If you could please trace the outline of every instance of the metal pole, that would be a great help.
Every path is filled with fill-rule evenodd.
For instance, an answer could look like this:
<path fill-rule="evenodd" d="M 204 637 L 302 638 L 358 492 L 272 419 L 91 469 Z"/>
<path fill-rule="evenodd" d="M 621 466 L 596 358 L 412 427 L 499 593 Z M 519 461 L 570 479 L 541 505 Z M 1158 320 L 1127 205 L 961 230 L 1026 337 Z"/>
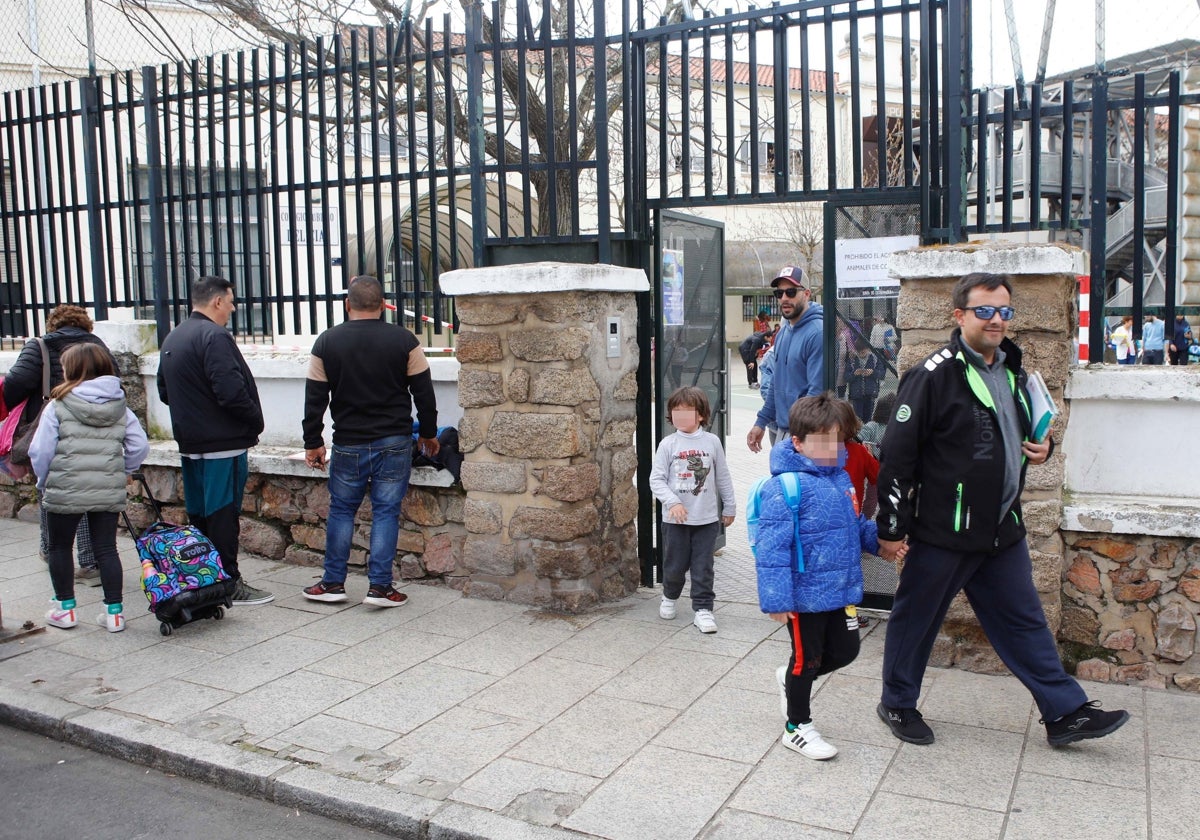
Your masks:
<path fill-rule="evenodd" d="M 155 308 L 158 338 L 160 346 L 172 327 L 169 311 L 166 252 L 166 236 L 162 198 L 163 193 L 162 152 L 160 137 L 160 119 L 157 98 L 157 76 L 154 66 L 145 66 L 142 72 L 143 95 L 145 112 L 148 177 L 148 208 L 150 217 L 152 260 L 152 276 L 155 292 Z"/>
<path fill-rule="evenodd" d="M 100 205 L 100 192 L 98 172 L 98 158 L 96 138 L 100 117 L 99 79 L 93 75 L 81 80 L 82 143 L 84 160 L 88 231 L 90 249 L 91 271 L 95 316 L 95 320 L 107 320 L 108 301 L 103 244 L 103 231 Z"/>
<path fill-rule="evenodd" d="M 86 35 L 86 42 L 88 58 L 88 73 L 89 77 L 95 77 L 96 71 L 93 8 L 93 0 L 84 0 L 85 23 Z"/>
<path fill-rule="evenodd" d="M 479 48 L 482 37 L 482 0 L 471 0 L 466 12 L 466 36 L 465 40 L 467 79 L 467 114 L 469 141 L 469 166 L 471 177 L 471 206 L 473 250 L 473 263 L 476 268 L 485 265 L 485 241 L 487 230 L 486 186 L 483 173 L 485 149 L 485 135 L 483 125 L 483 76 L 482 57 Z"/>
<path fill-rule="evenodd" d="M 1046 0 L 1046 8 L 1037 69 L 1035 83 L 1039 84 L 1044 81 L 1054 17 L 1056 0 Z"/>

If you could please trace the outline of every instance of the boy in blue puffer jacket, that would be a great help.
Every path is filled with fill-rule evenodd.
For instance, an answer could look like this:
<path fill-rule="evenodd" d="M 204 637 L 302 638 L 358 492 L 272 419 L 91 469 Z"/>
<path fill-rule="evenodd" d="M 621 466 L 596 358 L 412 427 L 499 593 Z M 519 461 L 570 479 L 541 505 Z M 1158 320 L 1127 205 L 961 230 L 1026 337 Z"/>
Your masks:
<path fill-rule="evenodd" d="M 861 503 L 843 467 L 846 455 L 840 432 L 841 402 L 828 393 L 799 399 L 789 409 L 789 435 L 771 449 L 771 477 L 761 489 L 756 562 L 760 609 L 787 626 L 793 649 L 788 663 L 777 670 L 782 712 L 787 720 L 782 739 L 784 746 L 818 761 L 835 757 L 837 749 L 824 740 L 813 724 L 810 712 L 811 691 L 815 678 L 850 664 L 859 653 L 859 626 L 855 605 L 863 598 L 861 552 L 878 553 L 877 526 L 860 514 Z M 800 488 L 798 509 L 794 512 L 787 502 L 779 474 L 796 473 Z"/>

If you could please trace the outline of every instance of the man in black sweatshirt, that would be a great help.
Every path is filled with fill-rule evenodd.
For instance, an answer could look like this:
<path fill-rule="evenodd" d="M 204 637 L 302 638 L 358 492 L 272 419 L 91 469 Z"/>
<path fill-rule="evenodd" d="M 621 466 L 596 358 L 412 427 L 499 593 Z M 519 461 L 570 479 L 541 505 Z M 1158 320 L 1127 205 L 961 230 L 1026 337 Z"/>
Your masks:
<path fill-rule="evenodd" d="M 321 582 L 302 590 L 306 599 L 325 602 L 346 602 L 345 582 L 356 513 L 369 489 L 371 499 L 372 518 L 368 567 L 369 589 L 363 603 L 385 608 L 404 604 L 408 596 L 395 590 L 392 583 L 402 501 L 407 491 L 411 469 L 413 438 L 412 408 L 416 406 L 420 437 L 416 444 L 423 455 L 434 456 L 438 452 L 436 404 L 428 362 L 416 337 L 407 328 L 381 320 L 384 299 L 380 283 L 371 276 L 352 277 L 345 302 L 349 320 L 322 333 L 314 344 L 307 377 L 303 432 L 308 466 L 324 470 L 327 456 L 323 438 L 323 416 L 328 405 L 333 421 L 333 440 L 329 482 L 330 504 L 327 527 L 324 573 Z"/>

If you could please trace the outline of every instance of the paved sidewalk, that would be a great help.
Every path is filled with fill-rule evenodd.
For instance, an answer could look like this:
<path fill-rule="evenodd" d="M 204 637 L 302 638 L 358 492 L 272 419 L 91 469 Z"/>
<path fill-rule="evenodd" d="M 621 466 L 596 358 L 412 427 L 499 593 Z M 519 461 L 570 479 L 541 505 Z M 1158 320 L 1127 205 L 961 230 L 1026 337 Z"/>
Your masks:
<path fill-rule="evenodd" d="M 935 745 L 920 747 L 898 743 L 876 717 L 883 624 L 867 631 L 860 660 L 822 682 L 813 702 L 816 723 L 841 754 L 830 762 L 815 763 L 785 749 L 773 670 L 787 655 L 787 637 L 753 605 L 753 574 L 735 533 L 718 563 L 718 635 L 704 637 L 691 627 L 685 600 L 674 623 L 657 618 L 657 594 L 646 590 L 585 616 L 550 615 L 514 605 L 464 599 L 445 588 L 408 585 L 409 604 L 394 610 L 310 603 L 298 594 L 320 571 L 249 558 L 242 562 L 251 581 L 278 594 L 274 604 L 231 609 L 224 620 L 197 622 L 164 639 L 143 604 L 132 545 L 123 539 L 129 629 L 111 636 L 91 622 L 100 610 L 98 589 L 79 590 L 81 625 L 0 644 L 0 720 L 262 797 L 410 837 L 591 838 L 674 840 L 750 838 L 1045 838 L 1090 840 L 1193 837 L 1200 798 L 1200 697 L 1133 687 L 1089 684 L 1092 697 L 1131 710 L 1131 723 L 1109 738 L 1057 750 L 1049 749 L 1029 696 L 1015 679 L 931 669 L 921 707 L 938 734 Z M 33 524 L 0 519 L 0 597 L 7 627 L 23 616 L 41 619 L 51 590 Z M 759 456 L 740 469 L 738 492 L 743 495 Z M 746 428 L 732 428 L 730 454 L 743 449 Z M 365 594 L 365 579 L 350 579 L 351 595 Z"/>

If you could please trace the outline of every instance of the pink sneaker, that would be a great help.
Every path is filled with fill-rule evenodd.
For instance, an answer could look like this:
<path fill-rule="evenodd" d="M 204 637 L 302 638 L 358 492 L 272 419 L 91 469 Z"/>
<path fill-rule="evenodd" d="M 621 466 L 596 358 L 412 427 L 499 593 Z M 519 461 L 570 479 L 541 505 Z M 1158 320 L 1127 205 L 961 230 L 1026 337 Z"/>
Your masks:
<path fill-rule="evenodd" d="M 51 600 L 54 605 L 46 614 L 45 619 L 48 625 L 64 629 L 69 629 L 75 627 L 77 623 L 76 611 L 74 607 L 74 602 L 64 602 L 73 604 L 70 608 L 63 609 L 62 602 L 55 600 Z"/>

